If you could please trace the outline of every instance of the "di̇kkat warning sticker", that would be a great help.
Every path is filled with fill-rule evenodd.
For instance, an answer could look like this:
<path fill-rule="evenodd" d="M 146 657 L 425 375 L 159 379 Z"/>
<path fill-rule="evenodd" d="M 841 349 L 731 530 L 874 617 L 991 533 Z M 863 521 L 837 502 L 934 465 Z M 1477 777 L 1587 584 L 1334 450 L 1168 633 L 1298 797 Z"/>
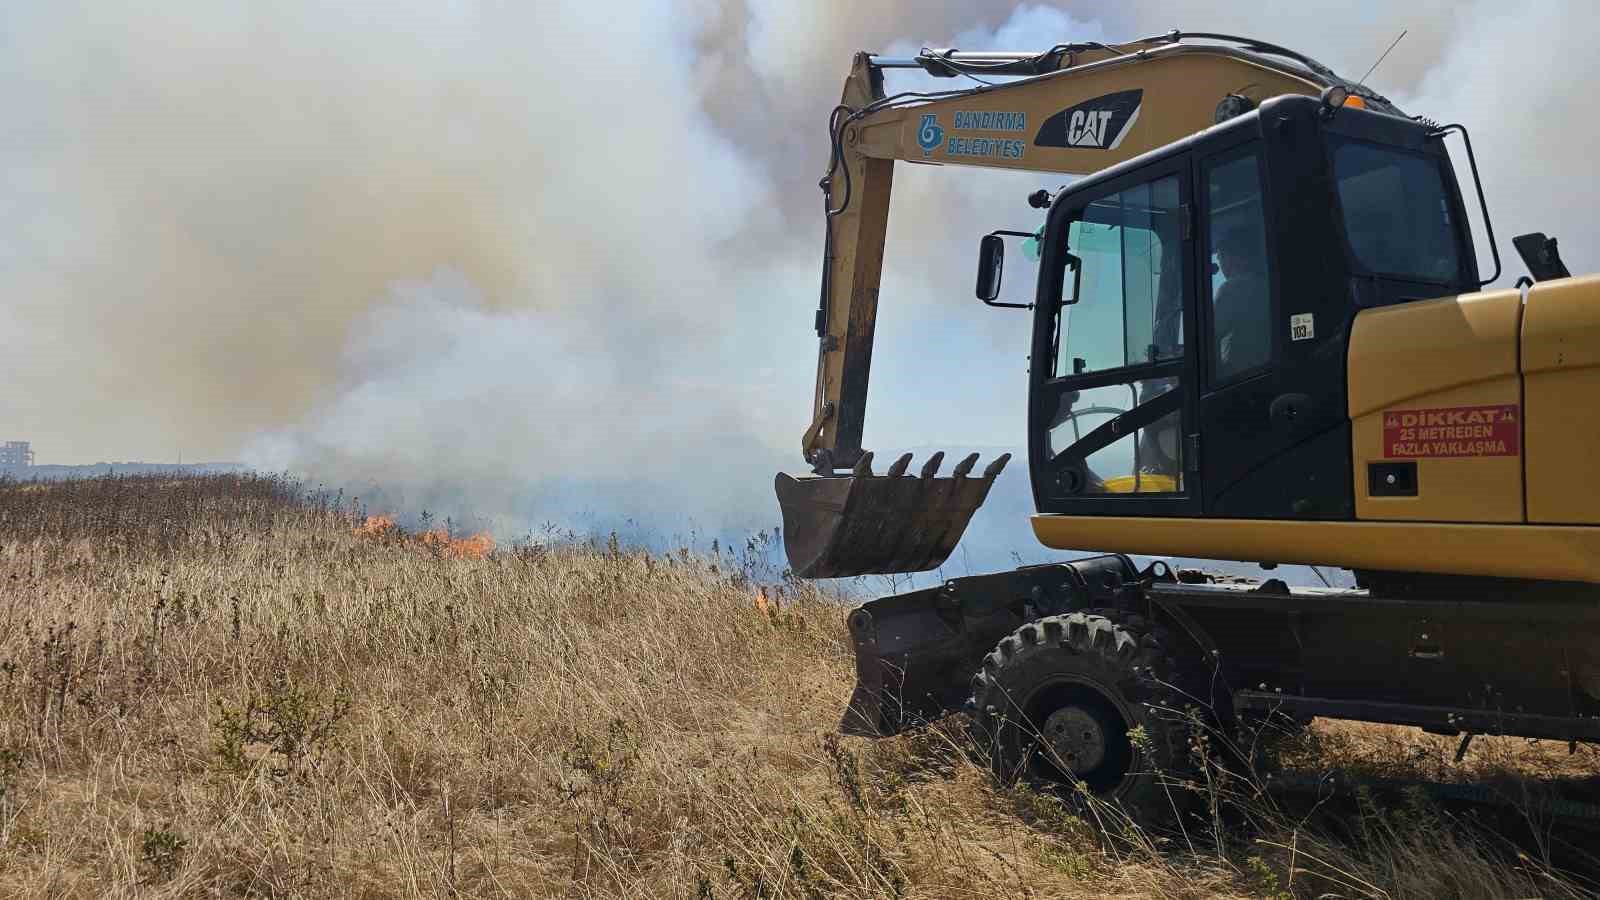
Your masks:
<path fill-rule="evenodd" d="M 1515 404 L 1387 411 L 1384 415 L 1383 441 L 1385 458 L 1429 458 L 1515 456 L 1520 452 L 1520 407 Z"/>

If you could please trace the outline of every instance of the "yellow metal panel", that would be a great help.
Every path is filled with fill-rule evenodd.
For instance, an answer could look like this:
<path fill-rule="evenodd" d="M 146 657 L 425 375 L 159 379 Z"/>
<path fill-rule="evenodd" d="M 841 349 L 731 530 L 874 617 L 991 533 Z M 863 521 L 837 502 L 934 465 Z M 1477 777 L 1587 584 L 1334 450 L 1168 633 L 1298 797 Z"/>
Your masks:
<path fill-rule="evenodd" d="M 1230 94 L 1241 94 L 1257 102 L 1283 94 L 1317 95 L 1322 87 L 1311 80 L 1200 46 L 1176 46 L 1139 54 L 1130 54 L 998 86 L 980 93 L 875 113 L 845 135 L 846 143 L 871 156 L 934 163 L 1078 173 L 1090 173 L 1134 157 L 1213 126 L 1217 104 Z M 1047 147 L 1034 144 L 1040 128 L 1051 117 L 1093 98 L 1134 90 L 1144 91 L 1136 120 L 1129 123 L 1114 146 Z M 924 144 L 919 137 L 936 135 L 938 139 Z"/>
<path fill-rule="evenodd" d="M 1358 520 L 1458 522 L 1524 522 L 1522 461 L 1515 422 L 1522 418 L 1518 352 L 1521 300 L 1519 291 L 1508 290 L 1421 301 L 1362 311 L 1355 319 L 1349 349 L 1348 405 L 1352 426 L 1354 490 Z M 1374 497 L 1369 494 L 1368 463 L 1415 459 L 1419 494 L 1414 497 Z M 1498 442 L 1472 440 L 1475 435 L 1511 439 Z M 1484 425 L 1483 417 L 1511 419 Z M 1393 431 L 1402 420 L 1409 427 Z"/>
<path fill-rule="evenodd" d="M 1546 523 L 1598 523 L 1600 514 L 1600 414 L 1600 275 L 1539 283 L 1529 290 L 1522 334 L 1523 371 L 1525 378 L 1525 447 L 1528 521 Z"/>
<path fill-rule="evenodd" d="M 1047 547 L 1152 555 L 1335 566 L 1350 568 L 1577 581 L 1600 583 L 1600 526 L 1488 525 L 1392 522 L 1341 522 L 1036 515 L 1031 520 L 1037 539 Z"/>

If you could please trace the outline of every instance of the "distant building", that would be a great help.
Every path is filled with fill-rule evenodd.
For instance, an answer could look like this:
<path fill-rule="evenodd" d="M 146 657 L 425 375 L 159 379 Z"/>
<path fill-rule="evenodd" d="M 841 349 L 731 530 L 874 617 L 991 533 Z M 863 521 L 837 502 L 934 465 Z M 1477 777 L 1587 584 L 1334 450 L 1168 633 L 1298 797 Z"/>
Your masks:
<path fill-rule="evenodd" d="M 6 441 L 0 448 L 0 466 L 23 467 L 32 466 L 34 462 L 34 455 L 29 441 Z"/>

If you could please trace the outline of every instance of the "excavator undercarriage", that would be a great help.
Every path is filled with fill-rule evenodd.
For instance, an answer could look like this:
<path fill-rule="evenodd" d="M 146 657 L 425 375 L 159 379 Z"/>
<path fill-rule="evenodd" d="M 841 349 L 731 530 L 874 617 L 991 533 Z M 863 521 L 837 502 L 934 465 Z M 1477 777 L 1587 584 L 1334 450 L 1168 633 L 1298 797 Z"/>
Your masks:
<path fill-rule="evenodd" d="M 1600 586 L 1413 576 L 1363 572 L 1373 588 L 1291 588 L 1277 578 L 1257 583 L 1153 564 L 1140 572 L 1126 555 L 1107 555 L 946 581 L 940 586 L 874 600 L 852 610 L 848 623 L 857 658 L 857 686 L 841 725 L 849 734 L 891 735 L 955 711 L 973 712 L 973 678 L 990 652 L 1029 623 L 1077 612 L 1157 622 L 1170 633 L 1169 650 L 1195 675 L 1215 688 L 1194 703 L 1230 705 L 1208 711 L 1226 721 L 1247 710 L 1415 725 L 1440 734 L 1501 734 L 1561 740 L 1600 740 Z"/>

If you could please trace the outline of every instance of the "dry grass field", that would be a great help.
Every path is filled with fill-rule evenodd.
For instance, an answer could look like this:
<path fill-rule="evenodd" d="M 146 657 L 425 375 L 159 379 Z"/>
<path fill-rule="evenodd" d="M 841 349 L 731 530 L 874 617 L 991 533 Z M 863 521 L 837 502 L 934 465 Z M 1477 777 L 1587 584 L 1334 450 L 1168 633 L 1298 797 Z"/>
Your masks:
<path fill-rule="evenodd" d="M 1155 836 L 1118 824 L 1110 809 L 1077 816 L 1053 796 L 997 786 L 966 755 L 959 725 L 877 742 L 836 737 L 833 729 L 852 682 L 840 601 L 804 584 L 766 583 L 749 559 L 725 551 L 655 555 L 569 538 L 496 549 L 472 537 L 412 535 L 284 479 L 217 476 L 179 479 L 112 478 L 47 485 L 0 484 L 0 897 L 819 897 L 1584 896 L 1584 888 L 1489 835 L 1427 808 L 1363 809 L 1354 835 L 1339 839 L 1261 799 L 1239 823 Z M 1310 762 L 1455 778 L 1476 765 L 1595 774 L 1596 756 L 1527 743 L 1482 741 L 1463 767 L 1449 760 L 1454 743 L 1401 730 L 1318 725 L 1300 749 Z"/>

